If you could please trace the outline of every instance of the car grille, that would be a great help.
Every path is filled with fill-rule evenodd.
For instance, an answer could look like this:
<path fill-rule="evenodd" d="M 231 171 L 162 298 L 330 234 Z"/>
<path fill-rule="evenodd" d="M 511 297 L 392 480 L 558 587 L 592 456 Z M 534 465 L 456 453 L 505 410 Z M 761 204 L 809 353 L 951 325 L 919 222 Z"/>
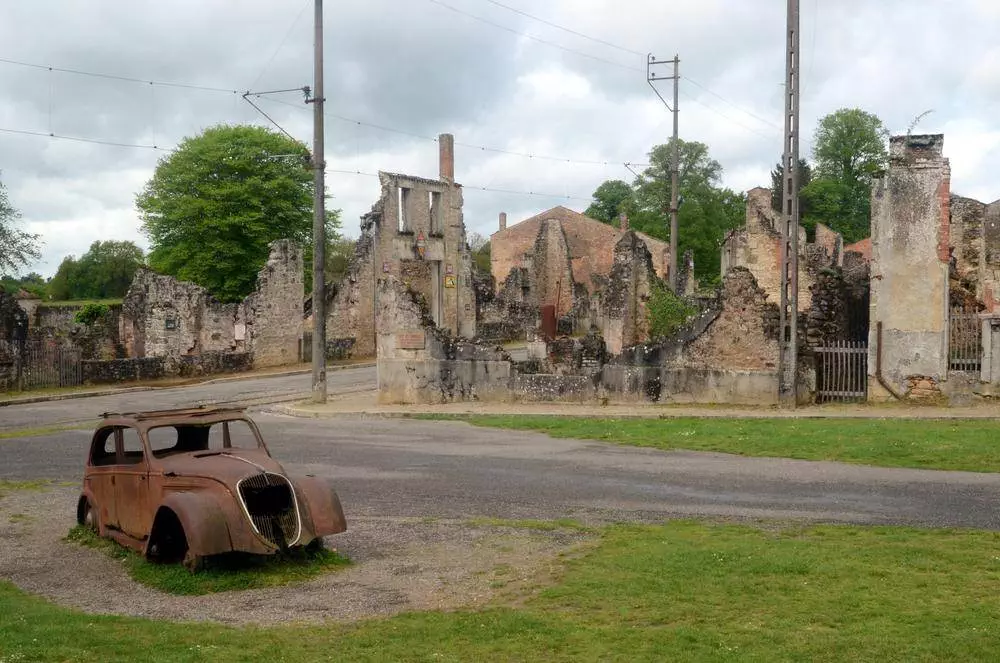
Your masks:
<path fill-rule="evenodd" d="M 256 532 L 279 549 L 283 549 L 298 542 L 301 530 L 298 509 L 293 489 L 286 478 L 280 475 L 271 473 L 262 473 L 245 478 L 238 483 L 239 495 L 248 516 Z"/>

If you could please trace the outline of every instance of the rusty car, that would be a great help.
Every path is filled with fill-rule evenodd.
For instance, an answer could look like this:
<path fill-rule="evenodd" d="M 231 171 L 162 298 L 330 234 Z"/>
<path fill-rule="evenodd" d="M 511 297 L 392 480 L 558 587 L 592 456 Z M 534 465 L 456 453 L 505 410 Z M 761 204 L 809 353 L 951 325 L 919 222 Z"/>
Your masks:
<path fill-rule="evenodd" d="M 242 408 L 199 407 L 183 409 L 103 414 L 92 438 L 84 472 L 83 484 L 77 507 L 77 522 L 160 563 L 182 563 L 193 571 L 201 568 L 207 557 L 232 552 L 271 554 L 300 548 L 313 549 L 322 547 L 323 537 L 346 531 L 346 523 L 339 497 L 327 480 L 311 475 L 290 475 L 271 455 L 258 428 Z"/>

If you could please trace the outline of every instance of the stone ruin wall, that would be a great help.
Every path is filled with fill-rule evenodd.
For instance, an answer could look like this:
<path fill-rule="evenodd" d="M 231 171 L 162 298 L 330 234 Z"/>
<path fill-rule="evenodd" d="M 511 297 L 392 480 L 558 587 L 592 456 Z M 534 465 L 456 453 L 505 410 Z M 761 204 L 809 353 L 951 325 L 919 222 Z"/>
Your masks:
<path fill-rule="evenodd" d="M 303 266 L 301 249 L 286 239 L 271 243 L 268 261 L 258 274 L 257 289 L 241 303 L 219 302 L 202 287 L 143 269 L 138 271 L 123 301 L 120 322 L 120 335 L 128 357 L 137 358 L 163 357 L 173 359 L 231 353 L 253 353 L 255 366 L 270 366 L 298 362 L 301 342 L 304 296 L 302 278 Z"/>

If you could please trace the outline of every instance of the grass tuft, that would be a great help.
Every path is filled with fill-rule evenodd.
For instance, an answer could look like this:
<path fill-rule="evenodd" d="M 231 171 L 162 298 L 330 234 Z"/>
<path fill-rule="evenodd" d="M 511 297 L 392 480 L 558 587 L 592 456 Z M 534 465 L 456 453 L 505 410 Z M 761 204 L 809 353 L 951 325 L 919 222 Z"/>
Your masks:
<path fill-rule="evenodd" d="M 88 528 L 78 525 L 71 529 L 65 540 L 69 542 L 100 550 L 115 559 L 123 562 L 130 577 L 141 584 L 172 594 L 181 595 L 196 595 L 261 588 L 306 581 L 321 574 L 342 568 L 350 564 L 350 559 L 336 551 L 324 549 L 316 551 L 294 550 L 282 555 L 255 555 L 236 553 L 209 558 L 204 569 L 193 574 L 180 564 L 159 564 L 151 562 L 139 554 L 109 539 L 102 538 Z"/>

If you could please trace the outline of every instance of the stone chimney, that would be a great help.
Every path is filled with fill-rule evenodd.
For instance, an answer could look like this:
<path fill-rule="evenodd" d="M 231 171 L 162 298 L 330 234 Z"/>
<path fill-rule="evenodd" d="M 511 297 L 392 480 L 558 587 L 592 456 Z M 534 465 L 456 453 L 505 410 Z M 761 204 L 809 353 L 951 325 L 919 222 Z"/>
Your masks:
<path fill-rule="evenodd" d="M 450 134 L 440 134 L 438 138 L 439 148 L 439 161 L 440 179 L 451 182 L 454 182 L 454 137 Z"/>
<path fill-rule="evenodd" d="M 505 230 L 507 226 L 507 216 L 506 212 L 499 212 L 499 230 Z"/>
<path fill-rule="evenodd" d="M 621 213 L 619 216 L 619 226 L 621 231 L 625 232 L 629 230 L 629 220 L 627 214 Z"/>

